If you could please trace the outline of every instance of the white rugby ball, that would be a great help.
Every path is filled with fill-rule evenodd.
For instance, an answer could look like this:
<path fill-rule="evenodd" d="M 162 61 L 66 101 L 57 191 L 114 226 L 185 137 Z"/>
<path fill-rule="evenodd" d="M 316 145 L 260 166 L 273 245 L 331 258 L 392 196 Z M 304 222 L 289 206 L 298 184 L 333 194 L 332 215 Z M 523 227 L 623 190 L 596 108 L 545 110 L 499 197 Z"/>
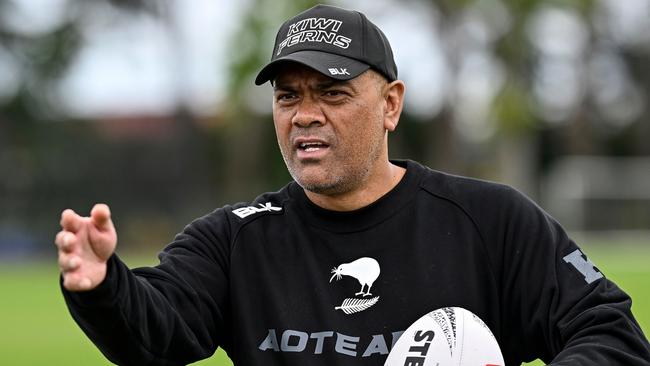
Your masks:
<path fill-rule="evenodd" d="M 504 361 L 498 343 L 487 325 L 477 316 L 468 310 L 458 307 L 445 307 L 431 312 L 425 315 L 412 324 L 400 337 L 393 347 L 384 365 L 390 366 L 504 366 Z"/>

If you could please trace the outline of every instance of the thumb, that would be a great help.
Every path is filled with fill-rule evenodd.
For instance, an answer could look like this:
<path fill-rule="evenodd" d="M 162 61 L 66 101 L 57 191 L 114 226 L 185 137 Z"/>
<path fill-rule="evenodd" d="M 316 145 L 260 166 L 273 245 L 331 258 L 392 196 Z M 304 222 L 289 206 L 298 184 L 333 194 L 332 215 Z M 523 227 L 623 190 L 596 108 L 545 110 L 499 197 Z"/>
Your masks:
<path fill-rule="evenodd" d="M 91 212 L 91 218 L 94 225 L 100 232 L 110 231 L 113 227 L 111 216 L 110 208 L 105 204 L 99 203 L 101 204 L 95 204 Z"/>
<path fill-rule="evenodd" d="M 108 259 L 115 249 L 117 237 L 113 223 L 111 219 L 111 213 L 107 204 L 96 204 L 91 211 L 91 217 L 92 227 L 90 231 L 92 247 L 96 254 L 103 259 Z"/>

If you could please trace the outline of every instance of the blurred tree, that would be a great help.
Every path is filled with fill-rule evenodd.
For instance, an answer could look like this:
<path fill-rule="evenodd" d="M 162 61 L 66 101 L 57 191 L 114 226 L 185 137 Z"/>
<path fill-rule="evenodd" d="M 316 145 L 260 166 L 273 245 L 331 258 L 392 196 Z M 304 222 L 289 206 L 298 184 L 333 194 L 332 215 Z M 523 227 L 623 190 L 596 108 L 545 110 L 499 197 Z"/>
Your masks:
<path fill-rule="evenodd" d="M 556 159 L 569 154 L 616 155 L 648 154 L 648 143 L 650 124 L 647 120 L 650 70 L 648 63 L 650 37 L 641 36 L 650 25 L 647 19 L 649 7 L 638 1 L 617 2 L 612 0 L 566 1 L 544 1 L 482 0 L 448 1 L 433 1 L 433 7 L 442 14 L 436 26 L 442 29 L 448 59 L 455 81 L 451 88 L 449 102 L 443 112 L 434 117 L 430 136 L 435 143 L 428 160 L 438 167 L 508 182 L 537 197 L 542 175 Z M 477 62 L 477 54 L 480 62 L 494 65 L 491 70 L 494 75 L 503 74 L 503 81 L 493 78 L 490 82 L 498 82 L 497 93 L 484 114 L 473 114 L 467 111 L 478 107 L 463 103 L 463 83 L 467 66 Z M 474 139 L 475 132 L 466 133 L 465 125 L 477 130 L 488 125 L 489 138 Z M 468 75 L 470 79 L 481 80 L 484 69 L 478 68 Z M 622 36 L 615 35 L 627 29 L 627 44 Z M 635 8 L 641 15 L 634 17 Z M 489 157 L 498 157 L 492 163 Z M 472 151 L 482 152 L 472 155 Z"/>
<path fill-rule="evenodd" d="M 8 124 L 19 124 L 22 130 L 30 130 L 25 126 L 36 121 L 61 119 L 65 117 L 57 104 L 55 87 L 78 54 L 83 42 L 83 23 L 88 13 L 96 11 L 96 7 L 107 2 L 99 0 L 69 0 L 59 6 L 67 11 L 59 9 L 46 20 L 41 20 L 42 25 L 34 24 L 30 26 L 20 23 L 31 20 L 28 11 L 34 9 L 23 9 L 24 3 L 16 0 L 0 0 L 0 55 L 8 59 L 0 65 L 9 69 L 3 71 L 14 74 L 16 85 L 13 94 L 4 95 L 0 102 L 0 120 Z M 154 16 L 159 14 L 163 3 L 145 0 L 110 0 L 109 3 L 126 12 L 145 12 Z"/>

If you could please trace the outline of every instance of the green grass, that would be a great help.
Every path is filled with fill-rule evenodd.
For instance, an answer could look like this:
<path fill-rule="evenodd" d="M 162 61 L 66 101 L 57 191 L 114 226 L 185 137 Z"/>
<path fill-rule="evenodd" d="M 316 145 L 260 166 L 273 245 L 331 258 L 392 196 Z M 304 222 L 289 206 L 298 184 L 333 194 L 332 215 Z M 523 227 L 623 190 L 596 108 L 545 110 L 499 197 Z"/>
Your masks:
<path fill-rule="evenodd" d="M 58 270 L 54 263 L 25 263 L 13 264 L 1 263 L 0 268 L 0 348 L 0 365 L 45 365 L 88 366 L 111 365 L 75 324 L 68 312 L 59 289 L 58 278 Z M 220 349 L 214 356 L 194 365 L 233 365 L 224 353 Z"/>
<path fill-rule="evenodd" d="M 102 365 L 111 365 L 85 336 L 72 320 L 66 308 L 58 287 L 58 272 L 53 258 L 51 263 L 0 263 L 0 325 L 2 329 L 0 333 L 0 365 L 81 365 L 85 366 Z M 650 264 L 650 241 L 634 246 L 611 246 L 601 245 L 585 248 L 590 258 L 604 273 L 633 297 L 633 311 L 645 332 L 650 331 Z M 227 357 L 220 351 L 211 358 L 197 363 L 194 365 L 232 365 Z M 127 263 L 133 266 L 147 264 L 147 262 L 127 259 Z M 538 361 L 527 365 L 543 365 Z M 156 259 L 152 254 L 150 262 Z"/>

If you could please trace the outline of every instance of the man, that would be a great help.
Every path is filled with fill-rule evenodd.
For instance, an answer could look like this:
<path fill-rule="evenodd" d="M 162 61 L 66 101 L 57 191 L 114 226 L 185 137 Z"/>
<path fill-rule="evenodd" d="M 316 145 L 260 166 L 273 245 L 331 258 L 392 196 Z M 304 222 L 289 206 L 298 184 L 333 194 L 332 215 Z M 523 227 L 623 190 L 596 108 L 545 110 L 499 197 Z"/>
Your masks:
<path fill-rule="evenodd" d="M 389 43 L 382 32 L 361 13 L 328 6 L 316 6 L 286 21 L 278 32 L 271 62 L 257 75 L 257 85 L 270 81 L 274 88 L 273 116 L 279 147 L 294 181 L 277 192 L 263 194 L 250 203 L 225 206 L 189 224 L 160 255 L 160 266 L 129 270 L 114 253 L 117 238 L 107 205 L 96 205 L 88 218 L 66 209 L 61 218 L 62 231 L 56 236 L 64 297 L 76 322 L 111 361 L 127 365 L 180 365 L 210 356 L 218 346 L 224 348 L 236 365 L 382 365 L 398 336 L 414 321 L 430 311 L 446 306 L 461 306 L 475 313 L 490 327 L 501 347 L 507 366 L 539 358 L 554 365 L 650 365 L 650 350 L 646 339 L 630 311 L 631 300 L 587 260 L 558 224 L 524 196 L 505 186 L 435 172 L 412 161 L 392 161 L 388 159 L 387 134 L 397 128 L 406 86 L 399 80 Z"/>

